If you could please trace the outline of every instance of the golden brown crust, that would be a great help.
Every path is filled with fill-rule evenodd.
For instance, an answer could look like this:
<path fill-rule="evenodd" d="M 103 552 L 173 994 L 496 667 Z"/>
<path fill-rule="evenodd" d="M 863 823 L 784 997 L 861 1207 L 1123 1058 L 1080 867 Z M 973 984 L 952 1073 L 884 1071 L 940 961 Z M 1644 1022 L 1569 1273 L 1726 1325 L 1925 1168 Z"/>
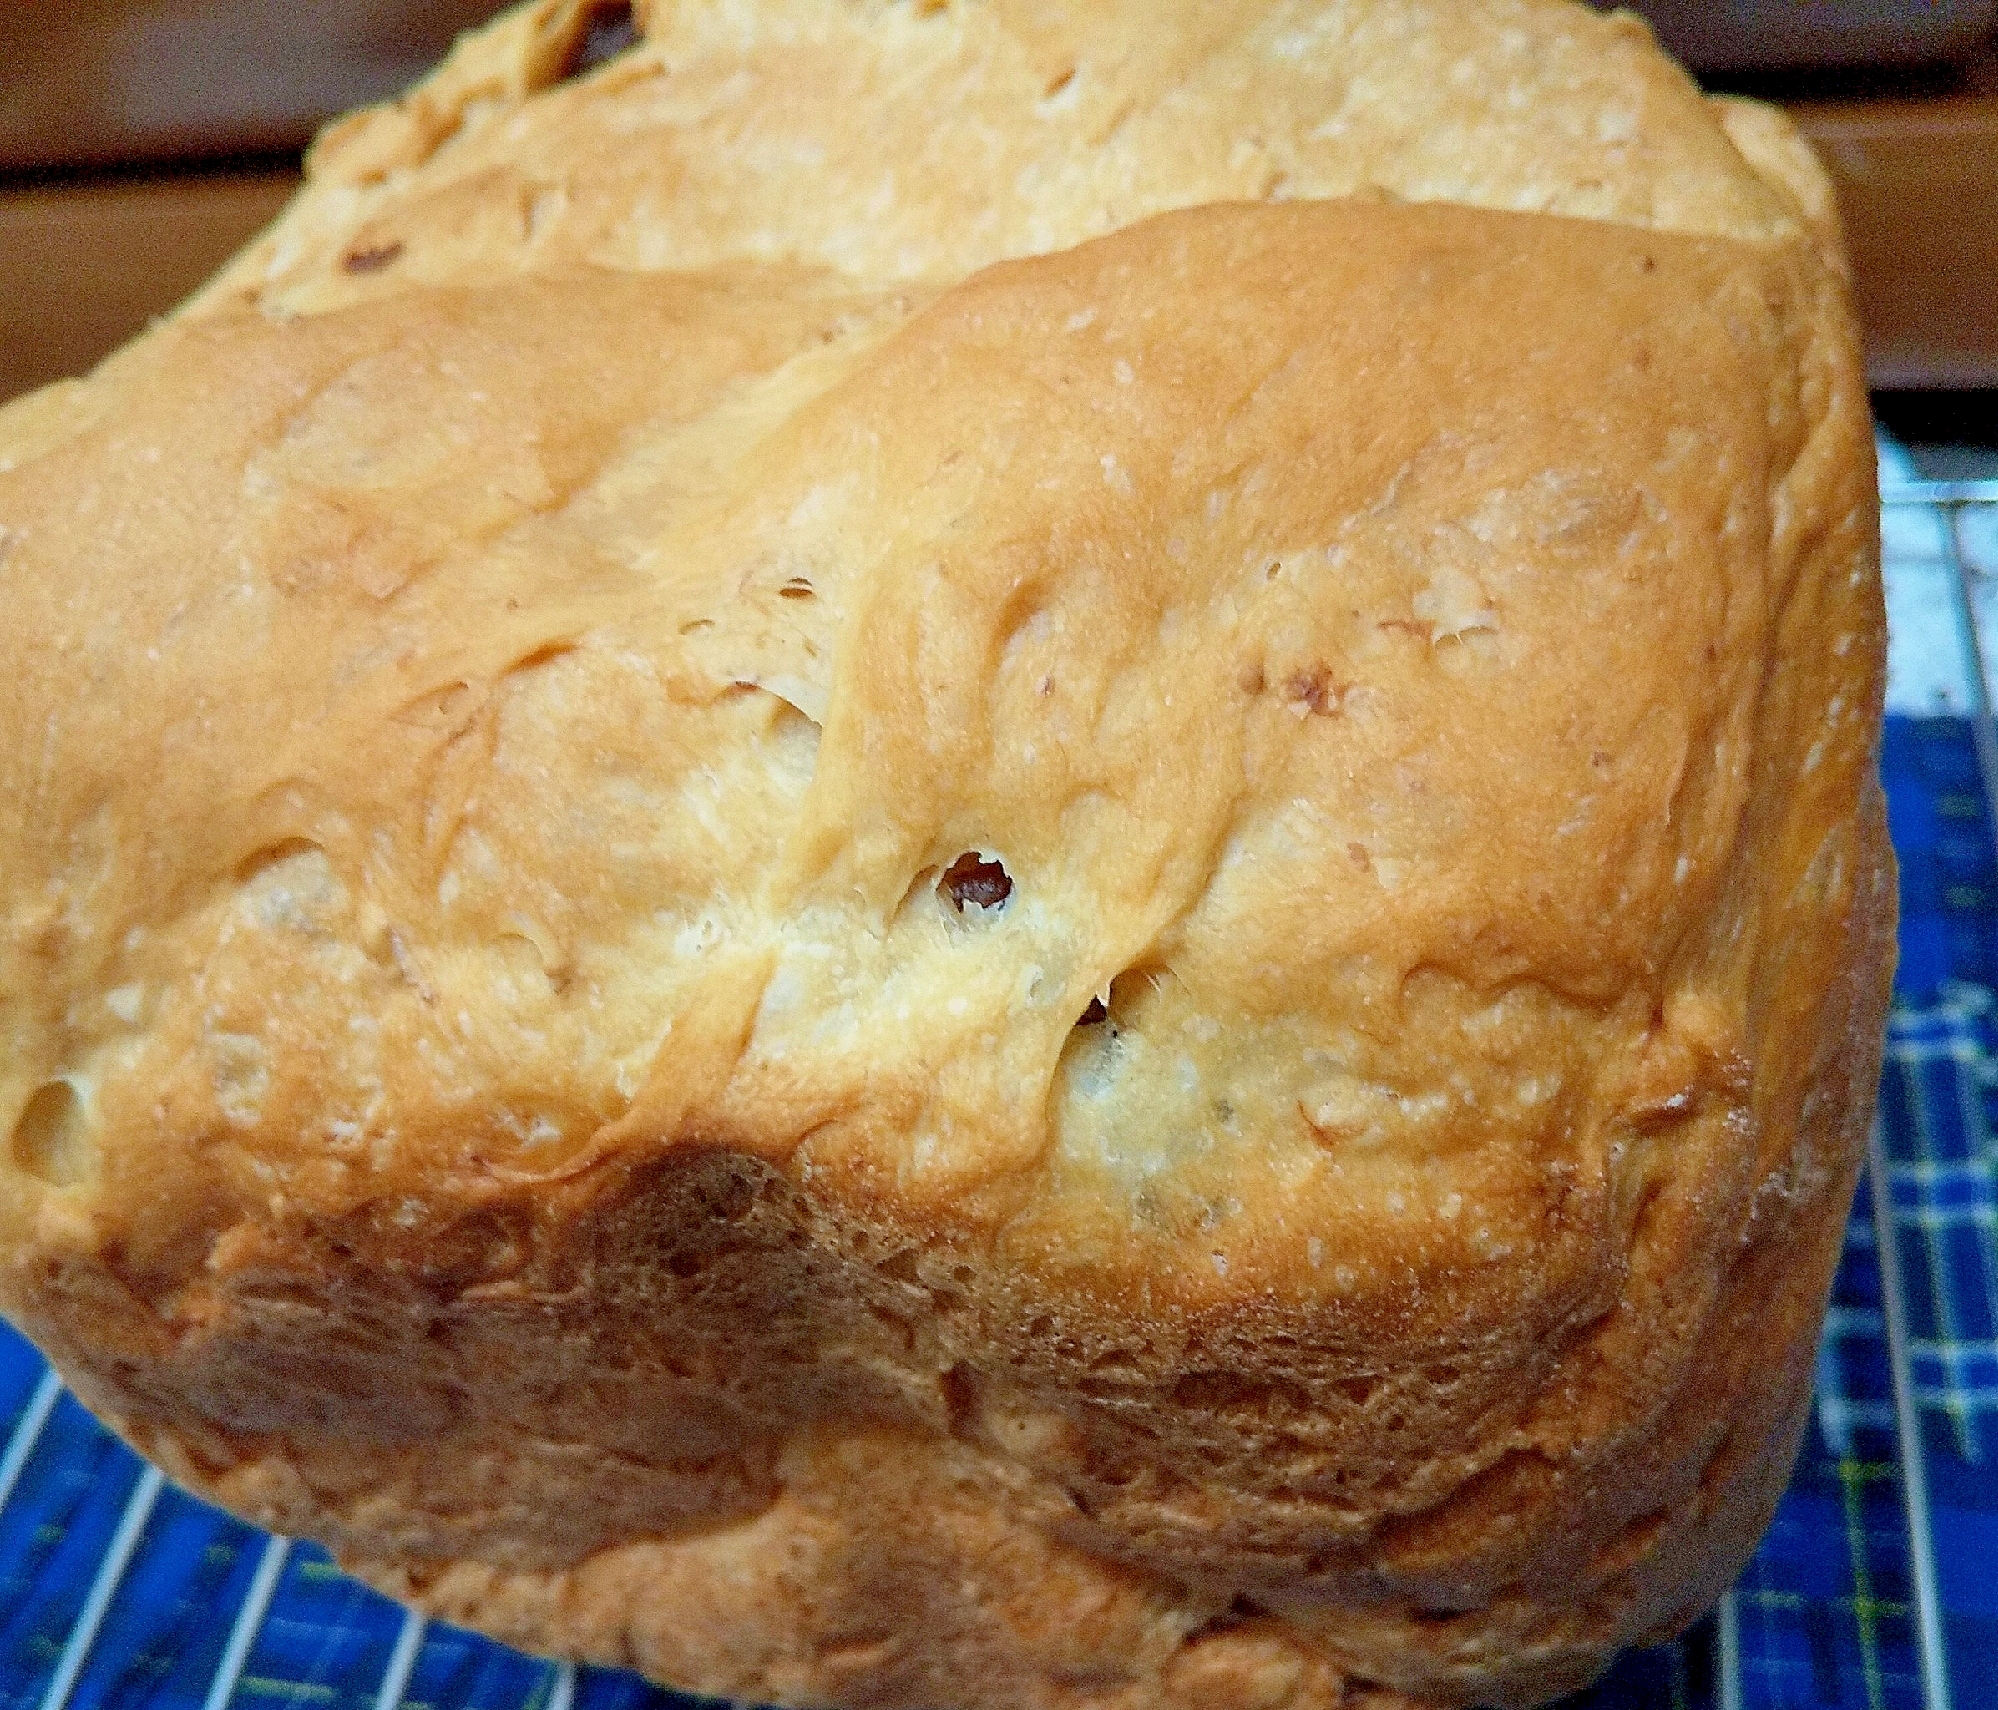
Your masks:
<path fill-rule="evenodd" d="M 702 1690 L 789 1703 L 1062 1707 L 1534 1704 L 1697 1613 L 1750 1550 L 1785 1476 L 1871 1099 L 1892 943 L 1893 882 L 1874 770 L 1882 649 L 1870 435 L 1831 221 L 1793 136 L 1748 112 L 1711 110 L 1629 25 L 1549 4 L 1136 7 L 725 5 L 652 6 L 643 49 L 564 83 L 587 7 L 543 3 L 470 40 L 424 91 L 331 133 L 295 209 L 188 309 L 82 381 L 0 411 L 0 1175 L 0 1300 L 96 1407 L 179 1477 L 453 1619 Z"/>

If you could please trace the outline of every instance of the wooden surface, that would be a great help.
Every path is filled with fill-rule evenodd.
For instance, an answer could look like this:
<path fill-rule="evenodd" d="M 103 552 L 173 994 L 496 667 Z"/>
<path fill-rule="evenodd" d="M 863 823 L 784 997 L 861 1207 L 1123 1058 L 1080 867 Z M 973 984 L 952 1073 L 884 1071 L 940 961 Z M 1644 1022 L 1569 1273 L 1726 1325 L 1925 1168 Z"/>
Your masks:
<path fill-rule="evenodd" d="M 1801 104 L 1791 108 L 1836 180 L 1854 269 L 1856 296 L 1867 336 L 1869 378 L 1876 388 L 1998 387 L 1998 94 Z"/>
<path fill-rule="evenodd" d="M 1870 381 L 1877 387 L 1998 387 L 1998 92 L 1954 96 L 1800 104 L 1792 109 L 1822 153 L 1838 184 L 1867 339 Z M 196 286 L 277 210 L 296 182 L 290 174 L 189 175 L 0 189 L 0 399 L 58 376 L 82 371 Z"/>
<path fill-rule="evenodd" d="M 199 285 L 284 203 L 296 181 L 291 173 L 236 174 L 127 180 L 96 184 L 0 189 L 0 400 L 48 380 L 85 370 Z"/>
<path fill-rule="evenodd" d="M 292 151 L 301 148 L 328 117 L 392 94 L 416 80 L 447 51 L 455 34 L 493 15 L 502 0 L 0 0 L 0 170 L 13 172 Z"/>

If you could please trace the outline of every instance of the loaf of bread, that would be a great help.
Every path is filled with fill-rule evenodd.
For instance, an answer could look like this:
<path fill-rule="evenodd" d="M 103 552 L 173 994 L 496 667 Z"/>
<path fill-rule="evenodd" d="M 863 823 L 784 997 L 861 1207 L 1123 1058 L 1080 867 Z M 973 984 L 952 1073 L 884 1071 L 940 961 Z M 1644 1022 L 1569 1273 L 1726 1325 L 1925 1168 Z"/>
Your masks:
<path fill-rule="evenodd" d="M 314 1537 L 397 1598 L 528 1646 L 755 1702 L 945 1710 L 1269 1710 L 1541 1703 L 1696 1616 L 1744 1562 L 1787 1476 L 1871 1101 L 1892 952 L 1893 880 L 1875 768 L 1883 649 L 1871 438 L 1835 223 L 1817 165 L 1778 115 L 1703 98 L 1635 23 L 1550 0 L 654 0 L 608 57 L 609 8 L 540 0 L 468 39 L 424 86 L 323 136 L 298 199 L 208 290 L 99 369 L 0 413 L 0 1301 L 88 1403 L 185 1485 L 273 1528 Z"/>

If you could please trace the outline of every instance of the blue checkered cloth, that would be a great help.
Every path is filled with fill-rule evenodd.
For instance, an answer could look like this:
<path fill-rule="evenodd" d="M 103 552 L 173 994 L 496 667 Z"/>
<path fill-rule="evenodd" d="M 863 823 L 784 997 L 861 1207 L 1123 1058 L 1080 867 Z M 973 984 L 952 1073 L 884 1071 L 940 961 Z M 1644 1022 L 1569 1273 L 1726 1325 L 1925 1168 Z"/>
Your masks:
<path fill-rule="evenodd" d="M 1673 1645 L 1625 1657 L 1606 1680 L 1573 1702 L 1580 1710 L 1940 1710 L 1998 1704 L 1998 1056 L 1998 874 L 1969 719 L 1947 715 L 1890 718 L 1883 766 L 1904 877 L 1903 961 L 1883 1083 L 1877 1166 L 1892 1216 L 1884 1219 L 1862 1185 L 1820 1348 L 1814 1423 L 1765 1542 L 1722 1608 Z M 560 1668 L 409 1614 L 340 1575 L 317 1548 L 270 1538 L 162 1483 L 63 1393 L 31 1348 L 0 1327 L 0 1710 L 683 1710 L 689 1702 L 612 1671 Z"/>

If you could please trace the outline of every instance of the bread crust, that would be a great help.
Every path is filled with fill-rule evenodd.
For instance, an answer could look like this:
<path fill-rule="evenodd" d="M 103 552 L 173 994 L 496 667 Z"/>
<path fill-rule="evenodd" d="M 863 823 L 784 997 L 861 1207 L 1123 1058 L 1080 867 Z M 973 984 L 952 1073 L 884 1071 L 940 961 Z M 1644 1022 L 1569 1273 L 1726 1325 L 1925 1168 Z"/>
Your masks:
<path fill-rule="evenodd" d="M 543 3 L 468 41 L 427 87 L 326 137 L 300 202 L 198 299 L 93 375 L 0 411 L 1 1302 L 92 1406 L 182 1482 L 269 1526 L 319 1538 L 397 1597 L 549 1653 L 631 1665 L 680 1688 L 784 1704 L 1029 1707 L 1535 1705 L 1697 1615 L 1747 1558 L 1787 1476 L 1877 1076 L 1895 901 L 1876 767 L 1883 639 L 1870 430 L 1834 229 L 1807 154 L 1773 118 L 1707 106 L 1628 24 L 1553 5 L 1101 8 L 1067 24 L 1017 7 L 653 6 L 640 50 L 565 82 L 589 9 Z M 869 99 L 869 127 L 813 105 Z"/>

